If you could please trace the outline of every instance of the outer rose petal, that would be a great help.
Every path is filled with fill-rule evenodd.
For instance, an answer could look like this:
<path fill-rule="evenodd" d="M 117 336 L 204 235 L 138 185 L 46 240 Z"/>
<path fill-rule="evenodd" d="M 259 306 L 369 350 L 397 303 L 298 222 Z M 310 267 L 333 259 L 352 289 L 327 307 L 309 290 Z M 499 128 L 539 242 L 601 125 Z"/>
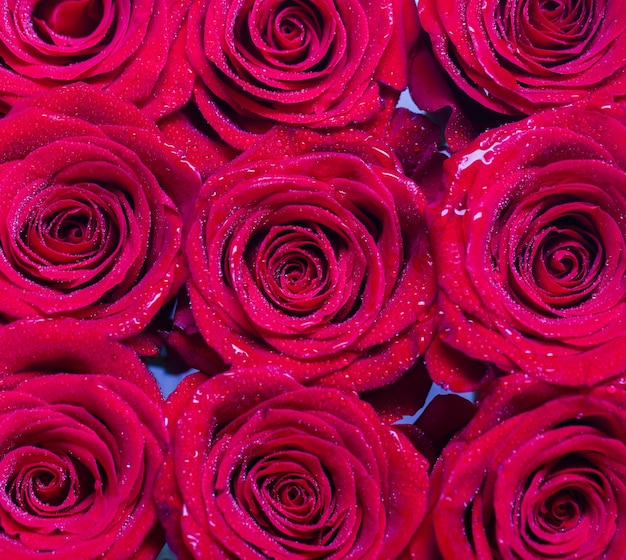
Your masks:
<path fill-rule="evenodd" d="M 433 55 L 431 45 L 426 34 L 422 34 L 411 58 L 409 78 L 409 91 L 414 102 L 422 110 L 427 111 L 432 115 L 436 115 L 445 122 L 444 137 L 449 148 L 453 153 L 463 148 L 480 133 L 477 125 L 472 122 L 461 106 L 460 100 L 450 85 L 445 73 L 437 62 Z"/>
<path fill-rule="evenodd" d="M 413 416 L 424 404 L 432 385 L 430 378 L 422 360 L 417 360 L 413 366 L 408 370 L 395 382 L 378 389 L 361 393 L 360 397 L 374 407 L 382 423 L 389 426 L 402 419 L 406 416 Z"/>
<path fill-rule="evenodd" d="M 406 56 L 418 28 L 415 4 L 409 0 L 378 0 L 373 3 L 349 0 L 336 3 L 325 0 L 283 3 L 272 0 L 206 0 L 192 4 L 190 9 L 187 51 L 191 63 L 198 75 L 194 92 L 195 101 L 208 122 L 226 142 L 239 149 L 249 148 L 272 125 L 278 123 L 316 127 L 335 127 L 368 120 L 382 109 L 381 96 L 402 90 L 406 84 Z M 380 92 L 381 85 L 391 86 L 390 90 Z"/>
<path fill-rule="evenodd" d="M 304 388 L 290 377 L 264 369 L 235 371 L 204 380 L 200 375 L 186 377 L 170 398 L 168 421 L 172 436 L 172 452 L 166 459 L 157 484 L 157 499 L 170 546 L 180 558 L 257 558 L 307 555 L 312 558 L 395 558 L 421 520 L 427 480 L 425 473 L 426 464 L 402 436 L 394 436 L 380 425 L 373 410 L 353 395 L 326 388 Z"/>
<path fill-rule="evenodd" d="M 624 64 L 626 15 L 618 3 L 605 0 L 593 2 L 566 2 L 552 3 L 487 0 L 419 0 L 419 12 L 421 24 L 430 37 L 434 54 L 446 73 L 462 91 L 488 109 L 509 115 L 532 114 L 538 111 L 584 99 L 594 92 L 607 97 L 626 94 L 626 68 Z M 423 82 L 429 79 L 424 67 L 415 67 Z"/>
<path fill-rule="evenodd" d="M 208 344 L 216 349 L 227 363 L 242 365 L 273 363 L 303 380 L 324 379 L 323 383 L 367 389 L 390 383 L 413 363 L 430 341 L 432 318 L 428 309 L 434 297 L 434 277 L 421 210 L 425 201 L 416 186 L 399 172 L 397 161 L 381 146 L 371 146 L 359 132 L 325 137 L 311 132 L 278 129 L 263 142 L 228 165 L 205 183 L 198 204 L 198 219 L 193 223 L 187 250 L 191 276 L 189 286 L 192 310 L 199 329 Z"/>
<path fill-rule="evenodd" d="M 0 495 L 0 548 L 8 557 L 23 558 L 155 558 L 164 542 L 156 523 L 156 515 L 151 489 L 167 440 L 161 405 L 162 397 L 154 379 L 135 355 L 121 344 L 111 341 L 89 324 L 66 319 L 17 322 L 0 328 L 0 414 L 1 418 L 0 453 L 2 488 Z"/>
<path fill-rule="evenodd" d="M 97 321 L 105 331 L 120 339 L 139 333 L 185 279 L 180 251 L 183 217 L 188 214 L 199 183 L 199 176 L 180 155 L 164 144 L 157 128 L 130 104 L 81 84 L 32 97 L 13 109 L 0 123 L 0 165 L 3 171 L 3 185 L 0 200 L 0 246 L 0 311 L 6 320 L 25 317 L 70 316 Z"/>
<path fill-rule="evenodd" d="M 191 103 L 181 109 L 159 121 L 158 125 L 168 142 L 183 151 L 187 160 L 199 171 L 203 181 L 241 153 L 217 138 L 213 130 L 209 128 L 198 110 Z"/>
<path fill-rule="evenodd" d="M 383 128 L 383 136 L 388 143 L 399 160 L 406 176 L 414 180 L 420 187 L 429 202 L 439 197 L 441 188 L 441 166 L 446 157 L 438 147 L 441 140 L 441 128 L 426 115 L 414 113 L 403 107 L 398 107 L 393 110 L 390 118 Z"/>
<path fill-rule="evenodd" d="M 626 355 L 623 351 L 626 304 L 626 162 L 621 142 L 626 130 L 626 116 L 620 106 L 602 108 L 564 108 L 539 114 L 526 120 L 491 131 L 446 162 L 444 181 L 448 192 L 441 204 L 432 207 L 428 215 L 439 279 L 440 341 L 429 349 L 427 362 L 438 382 L 448 383 L 454 390 L 476 390 L 491 374 L 492 368 L 480 366 L 483 360 L 506 372 L 523 371 L 543 380 L 568 385 L 590 385 L 619 374 L 626 368 Z M 448 353 L 450 347 L 466 356 Z M 462 370 L 469 365 L 469 375 Z"/>
<path fill-rule="evenodd" d="M 496 382 L 480 405 L 478 413 L 468 425 L 444 450 L 432 476 L 433 488 L 428 516 L 411 548 L 414 558 L 556 558 L 621 559 L 626 542 L 621 525 L 624 515 L 624 459 L 626 455 L 626 435 L 623 418 L 626 393 L 613 385 L 580 390 L 556 388 L 517 374 Z"/>

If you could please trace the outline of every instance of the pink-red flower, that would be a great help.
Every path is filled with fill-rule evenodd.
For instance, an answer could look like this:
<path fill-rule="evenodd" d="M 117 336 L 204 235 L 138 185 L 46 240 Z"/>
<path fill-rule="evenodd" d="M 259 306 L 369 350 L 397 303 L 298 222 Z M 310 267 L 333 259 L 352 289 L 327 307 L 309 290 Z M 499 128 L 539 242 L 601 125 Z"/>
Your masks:
<path fill-rule="evenodd" d="M 366 121 L 383 108 L 382 98 L 395 97 L 406 85 L 406 64 L 408 47 L 417 34 L 417 12 L 413 0 L 347 0 L 339 3 L 326 0 L 307 1 L 255 0 L 201 0 L 192 4 L 188 16 L 187 54 L 198 77 L 194 90 L 194 99 L 205 118 L 227 143 L 240 149 L 248 148 L 271 126 L 277 123 L 315 127 L 336 127 Z"/>
<path fill-rule="evenodd" d="M 161 396 L 155 380 L 135 354 L 120 344 L 109 340 L 92 325 L 67 319 L 17 322 L 0 328 L 0 554 L 4 557 L 36 560 L 57 558 L 65 560 L 107 558 L 113 560 L 153 560 L 162 547 L 164 539 L 157 523 L 153 485 L 167 442 Z"/>
<path fill-rule="evenodd" d="M 177 38 L 184 13 L 182 9 L 167 0 L 36 0 L 27 2 L 6 0 L 0 3 L 0 55 L 2 62 L 0 69 L 0 100 L 10 107 L 20 99 L 56 86 L 77 82 L 88 82 L 98 88 L 105 89 L 139 105 L 146 105 L 153 116 L 157 117 L 184 103 L 190 96 L 193 77 L 184 56 L 184 37 Z"/>
<path fill-rule="evenodd" d="M 189 288 L 193 313 L 202 336 L 227 362 L 240 366 L 274 364 L 303 381 L 323 379 L 331 384 L 366 389 L 390 383 L 411 365 L 424 350 L 433 332 L 429 309 L 435 297 L 434 273 L 423 215 L 424 197 L 417 186 L 403 175 L 396 160 L 387 152 L 385 146 L 358 132 L 325 136 L 310 131 L 282 129 L 270 133 L 259 145 L 235 160 L 204 183 L 198 202 L 198 214 L 186 243 L 190 272 Z"/>
<path fill-rule="evenodd" d="M 434 55 L 446 74 L 462 92 L 488 109 L 508 115 L 532 114 L 540 110 L 585 99 L 591 94 L 622 95 L 626 94 L 626 15 L 620 2 L 609 0 L 578 1 L 568 0 L 553 2 L 534 0 L 419 0 L 420 22 L 430 38 Z M 438 89 L 442 82 L 436 77 L 436 88 L 431 87 L 430 67 L 427 62 L 413 68 L 421 77 L 412 91 L 420 106 L 430 111 L 449 103 L 445 89 Z"/>
<path fill-rule="evenodd" d="M 352 394 L 329 388 L 303 387 L 291 377 L 267 368 L 232 371 L 207 379 L 200 374 L 185 378 L 168 400 L 168 424 L 171 435 L 171 451 L 167 456 L 156 486 L 159 514 L 167 534 L 168 543 L 179 559 L 203 558 L 247 560 L 269 558 L 396 559 L 423 518 L 428 483 L 426 462 L 403 436 L 395 434 L 381 424 L 372 408 Z"/>
<path fill-rule="evenodd" d="M 103 331 L 118 339 L 139 333 L 186 279 L 180 249 L 184 217 L 200 184 L 199 176 L 172 147 L 165 144 L 157 128 L 134 107 L 114 96 L 81 84 L 51 91 L 25 100 L 0 121 L 0 312 L 4 322 L 27 317 L 73 317 L 96 322 Z"/>
<path fill-rule="evenodd" d="M 598 386 L 589 389 L 561 388 L 535 381 L 521 373 L 498 380 L 480 404 L 478 414 L 446 447 L 431 477 L 432 489 L 428 516 L 412 546 L 412 558 L 439 560 L 498 558 L 505 560 L 534 559 L 621 559 L 626 546 L 624 524 L 626 489 L 624 482 L 626 474 L 626 395 L 623 378 L 614 385 Z"/>
<path fill-rule="evenodd" d="M 481 384 L 479 363 L 485 361 L 507 372 L 522 371 L 540 379 L 566 385 L 592 385 L 626 370 L 625 334 L 626 310 L 626 149 L 626 115 L 622 106 L 568 107 L 541 113 L 525 120 L 489 131 L 444 164 L 445 197 L 428 214 L 439 283 L 440 324 L 426 363 L 437 381 L 459 390 L 473 390 Z M 474 360 L 474 366 L 469 370 L 454 365 Z"/>

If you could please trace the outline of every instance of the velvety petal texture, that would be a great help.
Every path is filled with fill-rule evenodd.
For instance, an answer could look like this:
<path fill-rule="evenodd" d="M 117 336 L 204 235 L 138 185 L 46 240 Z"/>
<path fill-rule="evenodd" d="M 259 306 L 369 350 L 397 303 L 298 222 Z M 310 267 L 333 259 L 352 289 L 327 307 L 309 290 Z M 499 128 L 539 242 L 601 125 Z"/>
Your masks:
<path fill-rule="evenodd" d="M 429 218 L 439 281 L 439 335 L 426 360 L 436 380 L 458 390 L 472 390 L 481 385 L 479 361 L 489 362 L 505 372 L 522 371 L 546 381 L 568 385 L 590 385 L 621 373 L 626 369 L 624 324 L 626 320 L 626 171 L 625 149 L 626 117 L 623 107 L 606 105 L 599 109 L 591 106 L 556 109 L 489 132 L 445 163 L 444 185 L 447 191 L 443 201 L 432 206 Z M 468 368 L 452 368 L 457 350 L 475 362 Z M 483 371 L 485 378 L 490 375 L 488 368 Z"/>
<path fill-rule="evenodd" d="M 382 426 L 373 409 L 354 395 L 329 388 L 305 388 L 292 378 L 272 369 L 235 370 L 207 379 L 200 374 L 186 377 L 168 400 L 168 422 L 173 442 L 156 485 L 157 503 L 169 544 L 180 560 L 195 558 L 235 559 L 292 558 L 330 558 L 395 559 L 423 518 L 428 482 L 426 462 L 403 437 Z"/>
<path fill-rule="evenodd" d="M 134 107 L 115 97 L 82 84 L 52 91 L 32 98 L 15 107 L 0 123 L 0 313 L 5 321 L 21 318 L 68 316 L 97 322 L 105 332 L 119 338 L 138 334 L 185 279 L 180 248 L 184 217 L 200 184 L 199 175 L 173 148 L 163 143 L 157 128 Z"/>
<path fill-rule="evenodd" d="M 626 14 L 621 3 L 610 0 L 570 0 L 554 1 L 532 0 L 419 0 L 420 20 L 432 43 L 432 51 L 449 78 L 465 93 L 485 107 L 501 113 L 513 115 L 532 114 L 540 110 L 581 100 L 593 93 L 625 95 L 626 91 Z M 415 88 L 415 97 L 437 103 L 431 95 L 435 92 L 427 87 Z M 428 84 L 429 78 L 424 65 L 413 68 L 422 76 L 422 82 Z M 431 110 L 435 107 L 421 106 Z"/>
<path fill-rule="evenodd" d="M 408 47 L 417 35 L 417 11 L 413 0 L 343 0 L 339 2 L 328 0 L 303 1 L 259 0 L 201 0 L 192 4 L 188 16 L 187 54 L 198 77 L 194 90 L 194 99 L 204 116 L 226 142 L 240 149 L 249 148 L 272 124 L 279 123 L 317 127 L 344 126 L 350 123 L 366 121 L 382 109 L 381 96 L 396 96 L 406 85 L 406 64 Z"/>
<path fill-rule="evenodd" d="M 0 553 L 7 558 L 34 559 L 154 559 L 163 545 L 163 537 L 158 527 L 152 488 L 168 439 L 162 408 L 162 398 L 155 380 L 136 355 L 121 344 L 111 341 L 91 325 L 67 319 L 17 322 L 0 328 L 0 466 Z"/>
<path fill-rule="evenodd" d="M 269 134 L 263 143 L 232 162 L 205 182 L 198 201 L 198 216 L 192 226 L 187 246 L 190 275 L 189 287 L 194 318 L 208 345 L 216 349 L 227 363 L 239 365 L 277 364 L 300 380 L 322 379 L 331 384 L 365 389 L 387 384 L 404 372 L 424 350 L 432 333 L 432 316 L 428 312 L 435 295 L 435 279 L 423 214 L 424 198 L 417 186 L 403 175 L 397 162 L 384 147 L 365 142 L 365 135 L 357 132 L 325 136 L 310 132 L 281 129 Z"/>
<path fill-rule="evenodd" d="M 625 379 L 618 380 L 616 384 L 585 389 L 561 389 L 517 374 L 498 381 L 481 402 L 478 413 L 465 429 L 445 448 L 432 476 L 433 485 L 428 516 L 411 548 L 414 559 L 500 558 L 504 560 L 557 559 L 621 559 L 626 545 L 623 523 L 626 504 L 625 468 L 626 460 Z"/>
<path fill-rule="evenodd" d="M 190 98 L 193 76 L 180 48 L 173 48 L 174 41 L 180 29 L 184 12 L 176 2 L 169 0 L 32 0 L 23 1 L 7 0 L 0 3 L 0 53 L 3 63 L 0 73 L 0 98 L 11 105 L 19 98 L 60 85 L 76 82 L 88 82 L 101 89 L 107 89 L 137 104 L 160 101 L 161 109 L 175 100 L 181 105 Z M 177 73 L 179 84 L 173 84 L 170 76 L 174 68 L 184 69 Z M 183 95 L 173 92 L 177 89 L 187 90 Z M 170 50 L 172 60 L 168 61 Z"/>

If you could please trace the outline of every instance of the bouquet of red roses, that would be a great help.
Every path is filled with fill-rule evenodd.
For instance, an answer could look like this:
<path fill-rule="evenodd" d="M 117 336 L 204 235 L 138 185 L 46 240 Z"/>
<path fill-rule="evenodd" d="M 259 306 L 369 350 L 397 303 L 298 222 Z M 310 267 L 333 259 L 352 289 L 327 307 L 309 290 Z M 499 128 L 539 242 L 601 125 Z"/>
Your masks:
<path fill-rule="evenodd" d="M 626 545 L 626 349 L 626 10 L 618 0 L 234 0 L 38 0 L 0 5 L 0 553 L 22 559 L 441 560 L 622 559 Z"/>

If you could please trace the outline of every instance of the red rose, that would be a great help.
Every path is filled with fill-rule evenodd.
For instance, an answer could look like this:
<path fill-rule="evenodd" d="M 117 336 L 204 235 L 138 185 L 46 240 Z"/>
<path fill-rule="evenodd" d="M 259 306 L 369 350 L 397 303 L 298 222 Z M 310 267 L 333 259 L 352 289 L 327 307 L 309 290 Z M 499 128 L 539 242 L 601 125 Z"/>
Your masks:
<path fill-rule="evenodd" d="M 88 82 L 99 88 L 107 89 L 137 104 L 161 105 L 155 116 L 163 109 L 162 105 L 175 103 L 182 105 L 189 98 L 191 91 L 191 76 L 181 48 L 173 46 L 184 12 L 165 0 L 85 0 L 81 1 L 61 0 L 37 0 L 29 2 L 18 2 L 7 0 L 0 3 L 0 56 L 3 62 L 0 72 L 0 99 L 9 105 L 30 94 L 72 82 Z M 185 88 L 181 80 L 186 74 L 189 85 Z M 187 92 L 178 91 L 172 86 L 175 79 L 177 88 Z M 166 67 L 170 50 L 171 59 Z"/>
<path fill-rule="evenodd" d="M 274 364 L 303 381 L 326 377 L 325 382 L 364 389 L 389 383 L 407 369 L 424 349 L 433 331 L 428 311 L 435 294 L 434 276 L 423 215 L 424 197 L 414 183 L 402 175 L 397 161 L 382 147 L 358 132 L 324 137 L 307 131 L 276 130 L 254 149 L 236 159 L 204 184 L 198 202 L 198 218 L 192 225 L 187 248 L 190 271 L 189 285 L 193 315 L 204 338 L 227 362 L 240 366 Z"/>
<path fill-rule="evenodd" d="M 344 2 L 321 0 L 315 2 L 264 0 L 201 0 L 192 4 L 188 17 L 187 54 L 198 76 L 194 90 L 195 101 L 211 126 L 230 144 L 240 149 L 250 147 L 271 125 L 278 123 L 316 127 L 344 126 L 350 123 L 367 121 L 383 108 L 381 98 L 394 97 L 406 86 L 407 43 L 417 36 L 417 11 L 413 0 L 348 0 Z"/>
<path fill-rule="evenodd" d="M 68 316 L 90 320 L 115 337 L 122 338 L 140 332 L 185 279 L 180 252 L 181 214 L 187 212 L 200 183 L 199 175 L 168 146 L 163 144 L 158 129 L 133 106 L 84 85 L 77 85 L 32 98 L 15 107 L 0 123 L 0 313 L 6 321 L 18 318 Z"/>
<path fill-rule="evenodd" d="M 158 528 L 152 489 L 157 470 L 161 464 L 167 439 L 162 409 L 162 398 L 155 380 L 135 355 L 121 344 L 108 340 L 93 327 L 72 320 L 16 322 L 0 328 L 0 548 L 1 557 L 39 560 L 43 558 L 76 559 L 104 558 L 121 560 L 154 559 L 165 542 Z"/>
<path fill-rule="evenodd" d="M 608 95 L 626 94 L 626 14 L 621 3 L 613 1 L 581 2 L 570 1 L 556 2 L 481 0 L 419 0 L 420 22 L 430 38 L 434 55 L 447 74 L 462 91 L 488 109 L 511 115 L 526 114 L 587 98 L 590 93 L 600 91 Z M 414 68 L 427 86 L 412 90 L 419 106 L 429 110 L 435 109 L 436 97 L 440 97 L 440 107 L 448 103 L 447 94 L 430 87 L 428 63 Z M 421 103 L 422 99 L 431 102 L 428 106 Z"/>
<path fill-rule="evenodd" d="M 504 560 L 533 559 L 593 559 L 622 560 L 626 547 L 623 519 L 626 514 L 626 391 L 613 385 L 580 390 L 560 389 L 518 374 L 499 381 L 480 405 L 478 413 L 465 429 L 456 436 L 443 452 L 431 478 L 433 485 L 429 513 L 412 547 L 413 559 L 483 559 L 500 558 Z"/>
<path fill-rule="evenodd" d="M 167 534 L 168 543 L 181 560 L 193 558 L 226 558 L 242 560 L 269 558 L 333 558 L 394 559 L 402 551 L 423 517 L 428 482 L 426 462 L 402 436 L 391 432 L 381 424 L 372 408 L 352 394 L 329 388 L 305 388 L 289 376 L 263 369 L 231 371 L 206 380 L 201 374 L 185 378 L 170 397 L 168 419 L 173 444 L 157 481 L 156 491 L 159 514 Z"/>
<path fill-rule="evenodd" d="M 626 112 L 617 106 L 599 109 L 565 108 L 538 114 L 526 120 L 490 131 L 446 162 L 444 181 L 447 192 L 443 201 L 429 215 L 435 260 L 438 273 L 440 316 L 439 333 L 426 359 L 437 382 L 449 383 L 455 390 L 473 390 L 482 380 L 463 376 L 463 370 L 445 369 L 456 361 L 454 348 L 475 360 L 490 362 L 506 372 L 522 371 L 549 382 L 570 385 L 591 385 L 626 370 L 625 336 L 626 298 Z"/>

